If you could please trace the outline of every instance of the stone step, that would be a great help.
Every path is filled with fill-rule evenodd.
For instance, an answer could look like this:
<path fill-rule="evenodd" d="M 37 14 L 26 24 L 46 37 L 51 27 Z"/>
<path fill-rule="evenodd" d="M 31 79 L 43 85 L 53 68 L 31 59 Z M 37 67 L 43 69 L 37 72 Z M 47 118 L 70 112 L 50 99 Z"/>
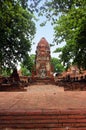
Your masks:
<path fill-rule="evenodd" d="M 55 130 L 53 129 L 60 130 L 60 129 L 67 130 L 86 130 L 86 111 L 84 110 L 85 111 L 79 110 L 62 110 L 64 111 L 56 110 L 40 110 L 42 111 L 38 110 L 40 111 L 33 110 L 35 111 L 21 112 L 0 112 L 0 130 L 3 129 L 7 128 L 22 129 L 20 128 L 25 129 L 37 129 L 37 130 L 41 129 L 45 130 L 43 129 L 45 128 L 50 130 L 51 129 Z"/>
<path fill-rule="evenodd" d="M 51 79 L 35 79 L 37 80 L 33 81 L 33 84 L 55 84 L 55 81 Z"/>
<path fill-rule="evenodd" d="M 7 128 L 5 129 L 1 129 L 4 130 L 86 130 L 86 128 L 45 128 L 41 129 L 43 128 L 33 129 L 22 129 L 18 128 L 20 129 L 11 128 Z"/>

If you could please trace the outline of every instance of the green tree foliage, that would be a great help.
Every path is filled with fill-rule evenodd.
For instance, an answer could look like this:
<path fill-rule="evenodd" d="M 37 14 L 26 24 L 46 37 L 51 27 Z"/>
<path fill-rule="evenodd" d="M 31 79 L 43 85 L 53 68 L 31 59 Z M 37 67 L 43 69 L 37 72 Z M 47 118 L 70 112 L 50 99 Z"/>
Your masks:
<path fill-rule="evenodd" d="M 26 76 L 31 75 L 32 70 L 33 70 L 35 59 L 35 55 L 32 54 L 32 55 L 29 56 L 29 54 L 26 59 L 23 59 L 25 60 L 21 63 L 20 67 L 21 65 L 21 70 L 23 75 Z"/>
<path fill-rule="evenodd" d="M 30 51 L 32 39 L 35 33 L 35 25 L 32 19 L 34 19 L 33 18 L 32 14 L 21 6 L 18 2 L 19 1 L 13 0 L 2 0 L 4 1 L 0 1 L 0 69 L 1 67 L 3 68 L 5 67 L 9 68 L 13 68 L 19 61 L 21 62 L 25 61 L 24 60 L 28 55 L 28 51 Z"/>
<path fill-rule="evenodd" d="M 2 76 L 6 76 L 4 77 L 9 76 L 10 76 L 12 72 L 11 72 L 10 68 L 8 68 L 4 67 L 2 70 Z"/>
<path fill-rule="evenodd" d="M 31 75 L 30 71 L 23 65 L 21 63 L 21 71 L 23 76 L 27 76 Z"/>
<path fill-rule="evenodd" d="M 72 60 L 71 60 L 73 57 L 71 52 L 69 51 L 73 50 L 73 46 L 69 45 L 65 45 L 65 46 L 61 48 L 57 48 L 54 52 L 55 52 L 59 53 L 60 51 L 59 57 L 63 65 L 63 67 L 64 65 L 66 69 L 69 68 L 72 63 Z"/>
<path fill-rule="evenodd" d="M 53 0 L 49 1 L 45 1 L 44 4 L 46 5 L 41 7 L 42 11 L 43 12 L 39 14 L 45 13 L 45 14 L 48 19 L 52 19 L 53 21 L 54 27 L 55 25 L 54 31 L 55 29 L 55 42 L 58 44 L 64 42 L 66 42 L 66 44 L 63 48 L 59 49 L 59 47 L 56 52 L 60 51 L 60 57 L 62 60 L 64 64 L 67 68 L 69 66 L 72 61 L 73 64 L 77 64 L 79 68 L 82 67 L 85 69 L 86 69 L 86 0 Z"/>
<path fill-rule="evenodd" d="M 60 60 L 56 58 L 51 57 L 53 58 L 51 58 L 51 63 L 54 68 L 54 72 L 60 73 L 64 71 L 65 70 L 63 65 L 62 65 Z"/>
<path fill-rule="evenodd" d="M 62 43 L 60 42 L 65 41 L 66 43 L 66 44 L 61 51 L 62 52 L 61 57 L 64 62 L 68 64 L 68 63 L 72 58 L 72 63 L 75 64 L 77 64 L 79 68 L 81 67 L 85 69 L 86 69 L 86 9 L 85 7 L 81 7 L 79 8 L 73 8 L 66 14 L 61 16 L 59 20 L 58 19 L 57 24 L 55 28 L 55 39 L 58 43 Z"/>
<path fill-rule="evenodd" d="M 52 19 L 53 20 L 57 19 L 58 14 L 60 17 L 62 14 L 66 14 L 71 10 L 69 9 L 75 8 L 82 7 L 86 5 L 86 1 L 85 0 L 81 1 L 83 0 L 46 0 L 48 1 L 44 0 L 42 2 L 42 6 L 40 3 L 41 6 L 38 8 L 40 9 L 39 13 L 40 11 L 39 15 L 45 15 L 48 19 Z"/>
<path fill-rule="evenodd" d="M 19 0 L 20 4 L 24 9 L 28 8 L 28 0 Z"/>
<path fill-rule="evenodd" d="M 34 12 L 38 12 L 40 6 L 39 6 L 42 1 L 43 0 L 25 0 L 23 1 L 28 1 L 28 10 L 33 13 Z M 22 0 L 20 0 L 20 1 L 21 1 Z"/>

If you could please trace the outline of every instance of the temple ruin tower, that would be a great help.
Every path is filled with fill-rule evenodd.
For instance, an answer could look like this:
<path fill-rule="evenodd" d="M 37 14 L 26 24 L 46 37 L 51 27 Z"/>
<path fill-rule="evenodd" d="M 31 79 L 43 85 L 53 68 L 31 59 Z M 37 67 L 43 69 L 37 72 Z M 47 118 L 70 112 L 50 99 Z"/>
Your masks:
<path fill-rule="evenodd" d="M 36 62 L 36 76 L 40 78 L 45 78 L 50 77 L 48 78 L 52 77 L 53 73 L 52 75 L 52 71 L 50 62 L 51 58 L 50 53 L 50 47 L 46 39 L 43 37 L 39 42 L 37 46 L 36 53 L 36 60 L 35 58 Z"/>

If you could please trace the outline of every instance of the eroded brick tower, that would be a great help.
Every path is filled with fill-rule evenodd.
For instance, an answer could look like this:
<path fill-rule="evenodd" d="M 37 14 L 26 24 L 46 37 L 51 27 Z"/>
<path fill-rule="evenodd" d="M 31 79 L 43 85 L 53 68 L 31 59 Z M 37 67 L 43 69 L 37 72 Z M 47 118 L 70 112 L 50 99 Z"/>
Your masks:
<path fill-rule="evenodd" d="M 52 73 L 52 68 L 50 62 L 51 58 L 50 53 L 50 47 L 46 39 L 43 37 L 39 42 L 37 46 L 36 53 L 36 76 L 42 78 L 47 78 L 47 77 L 51 78 L 53 74 Z"/>

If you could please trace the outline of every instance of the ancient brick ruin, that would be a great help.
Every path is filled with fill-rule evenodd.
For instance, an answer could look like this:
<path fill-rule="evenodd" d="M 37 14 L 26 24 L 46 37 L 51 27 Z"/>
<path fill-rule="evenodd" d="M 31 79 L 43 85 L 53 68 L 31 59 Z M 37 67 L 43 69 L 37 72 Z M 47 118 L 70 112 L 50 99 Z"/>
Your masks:
<path fill-rule="evenodd" d="M 50 62 L 50 57 L 51 59 L 50 52 L 50 47 L 48 43 L 45 38 L 42 38 L 39 42 L 37 46 L 36 55 L 36 76 L 41 78 L 50 77 L 52 76 L 52 72 Z"/>
<path fill-rule="evenodd" d="M 51 58 L 50 51 L 50 47 L 46 39 L 43 37 L 39 42 L 36 49 L 35 65 L 35 73 L 33 75 L 34 82 L 36 80 L 37 81 L 38 79 L 39 83 L 41 81 L 48 83 L 51 81 L 53 82 L 54 80 L 53 76 L 53 72 L 52 67 L 50 62 Z"/>
<path fill-rule="evenodd" d="M 79 70 L 76 66 L 72 66 L 72 69 L 69 68 L 68 71 L 62 73 L 62 74 L 55 78 L 55 81 L 56 85 L 63 87 L 64 87 L 64 90 L 67 91 L 77 91 L 75 90 L 80 91 L 86 91 L 86 70 L 82 70 L 80 74 L 79 71 Z"/>

